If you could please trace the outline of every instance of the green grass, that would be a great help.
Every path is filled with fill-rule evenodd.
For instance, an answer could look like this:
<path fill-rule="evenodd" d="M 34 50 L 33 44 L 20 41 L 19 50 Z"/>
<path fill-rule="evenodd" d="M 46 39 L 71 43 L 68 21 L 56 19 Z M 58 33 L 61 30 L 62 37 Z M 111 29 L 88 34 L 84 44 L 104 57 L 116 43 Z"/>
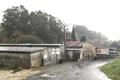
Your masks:
<path fill-rule="evenodd" d="M 101 67 L 101 71 L 103 71 L 107 76 L 113 80 L 120 80 L 120 57 L 116 58 L 118 59 L 115 59 L 111 62 Z"/>

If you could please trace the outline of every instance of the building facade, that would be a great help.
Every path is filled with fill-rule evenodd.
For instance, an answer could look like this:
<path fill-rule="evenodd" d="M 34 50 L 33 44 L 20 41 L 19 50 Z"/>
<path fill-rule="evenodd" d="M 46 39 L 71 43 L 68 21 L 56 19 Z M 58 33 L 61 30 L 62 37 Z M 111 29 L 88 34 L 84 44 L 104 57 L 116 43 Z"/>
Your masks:
<path fill-rule="evenodd" d="M 80 60 L 85 60 L 94 59 L 96 56 L 95 46 L 87 42 L 73 41 L 70 41 L 66 42 L 66 56 L 67 54 L 66 59 L 66 60 L 70 61 L 69 60 L 75 61 Z"/>
<path fill-rule="evenodd" d="M 35 48 L 21 47 L 0 47 L 0 67 L 3 68 L 9 68 L 7 69 L 12 68 L 26 68 L 37 67 L 41 66 L 42 62 L 42 55 L 45 49 L 46 48 Z"/>
<path fill-rule="evenodd" d="M 0 44 L 1 47 L 8 47 L 6 46 L 12 47 L 16 47 L 23 48 L 21 47 L 32 48 L 37 48 L 41 49 L 42 48 L 46 48 L 46 50 L 44 50 L 44 51 L 41 56 L 42 56 L 42 65 L 49 65 L 59 63 L 59 61 L 63 59 L 64 57 L 64 45 L 62 44 Z M 38 55 L 37 52 L 36 55 Z M 35 59 L 34 56 L 33 58 Z"/>

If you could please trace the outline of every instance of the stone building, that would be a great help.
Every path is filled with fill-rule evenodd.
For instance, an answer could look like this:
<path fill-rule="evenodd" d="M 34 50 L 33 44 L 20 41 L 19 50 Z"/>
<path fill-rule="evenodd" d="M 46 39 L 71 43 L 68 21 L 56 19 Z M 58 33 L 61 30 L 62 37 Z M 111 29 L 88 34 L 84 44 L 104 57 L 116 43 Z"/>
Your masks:
<path fill-rule="evenodd" d="M 42 48 L 46 48 L 46 50 L 44 50 L 44 54 L 42 54 L 42 61 L 43 61 L 42 65 L 49 65 L 59 63 L 60 60 L 63 59 L 64 55 L 64 45 L 62 44 L 0 44 L 1 47 L 8 47 L 6 46 L 13 47 L 19 47 L 17 48 L 21 47 L 19 48 L 23 47 L 32 48 L 37 48 L 41 49 Z"/>
<path fill-rule="evenodd" d="M 67 54 L 66 59 L 66 60 L 70 61 L 68 60 L 77 61 L 78 59 L 83 60 L 87 60 L 92 59 L 96 57 L 95 46 L 92 44 L 87 42 L 73 41 L 67 41 L 66 44 L 66 56 Z"/>
<path fill-rule="evenodd" d="M 83 42 L 82 45 L 82 52 L 84 61 L 86 59 L 90 60 L 88 59 L 94 59 L 96 56 L 96 47 L 91 43 L 87 42 Z"/>
<path fill-rule="evenodd" d="M 35 47 L 37 48 L 23 47 L 0 47 L 0 67 L 3 68 L 26 68 L 37 67 L 41 66 L 43 62 L 42 61 L 42 53 L 43 55 L 46 49 L 44 48 L 39 48 Z"/>
<path fill-rule="evenodd" d="M 108 55 L 109 53 L 109 48 L 98 43 L 93 43 L 96 48 L 96 54 L 103 54 Z"/>

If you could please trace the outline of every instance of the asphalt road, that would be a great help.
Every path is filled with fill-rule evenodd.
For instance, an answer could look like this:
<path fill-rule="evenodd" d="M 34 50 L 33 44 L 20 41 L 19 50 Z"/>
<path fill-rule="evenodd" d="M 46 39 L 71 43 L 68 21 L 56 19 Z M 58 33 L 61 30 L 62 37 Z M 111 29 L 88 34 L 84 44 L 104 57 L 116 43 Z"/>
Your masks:
<path fill-rule="evenodd" d="M 40 70 L 43 72 L 29 77 L 28 76 L 28 80 L 112 80 L 110 79 L 103 73 L 99 70 L 101 68 L 99 67 L 109 62 L 109 60 L 97 60 L 95 61 L 86 61 L 81 63 L 75 62 L 69 62 L 61 64 L 60 64 L 49 66 L 42 67 Z"/>

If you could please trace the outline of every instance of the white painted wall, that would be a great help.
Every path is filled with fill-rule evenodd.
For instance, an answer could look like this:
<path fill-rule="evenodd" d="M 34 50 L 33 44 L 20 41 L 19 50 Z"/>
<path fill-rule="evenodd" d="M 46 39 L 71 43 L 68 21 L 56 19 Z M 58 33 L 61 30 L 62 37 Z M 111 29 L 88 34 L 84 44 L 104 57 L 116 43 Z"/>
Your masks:
<path fill-rule="evenodd" d="M 40 66 L 42 62 L 41 61 L 41 52 L 34 52 L 36 53 L 32 53 L 31 56 L 31 67 L 39 67 Z"/>

